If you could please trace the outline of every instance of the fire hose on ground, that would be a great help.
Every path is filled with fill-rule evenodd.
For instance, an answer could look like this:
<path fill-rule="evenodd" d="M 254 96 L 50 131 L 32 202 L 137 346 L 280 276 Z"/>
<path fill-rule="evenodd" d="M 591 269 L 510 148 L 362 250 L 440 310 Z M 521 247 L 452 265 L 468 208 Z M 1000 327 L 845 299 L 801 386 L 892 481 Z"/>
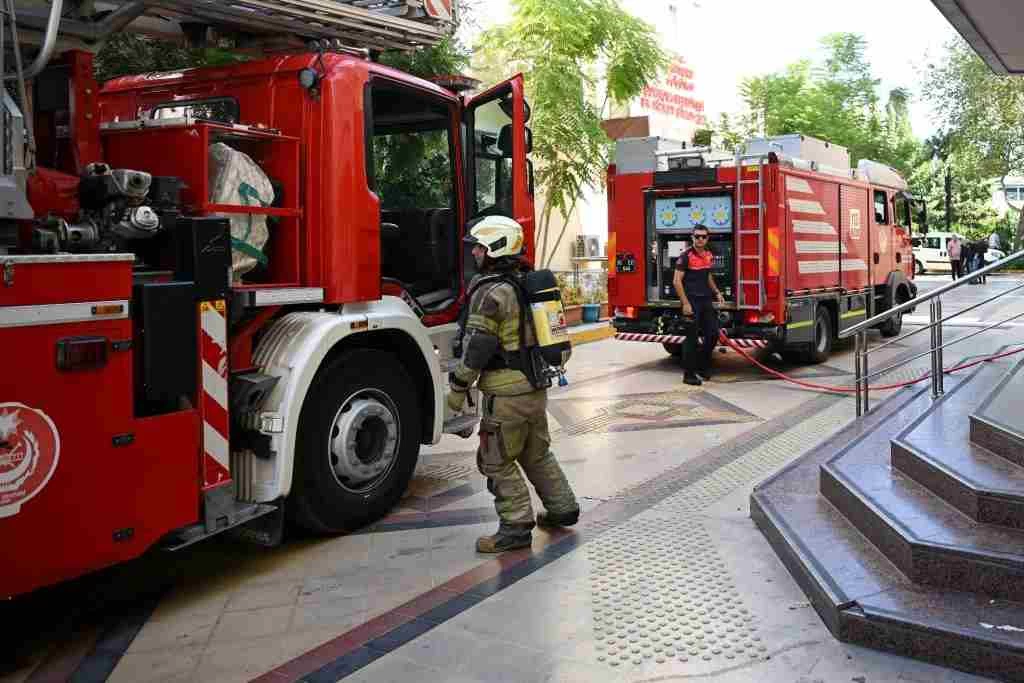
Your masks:
<path fill-rule="evenodd" d="M 723 333 L 720 336 L 720 342 L 738 353 L 748 361 L 763 371 L 781 380 L 809 389 L 837 393 L 856 393 L 856 387 L 822 385 L 793 378 L 760 362 Z M 1024 347 L 962 363 L 943 370 L 943 375 L 965 370 L 983 363 L 992 361 L 1024 352 Z M 912 386 L 931 378 L 931 371 L 918 378 L 904 382 L 882 385 L 873 385 L 869 387 L 874 391 L 896 389 Z"/>

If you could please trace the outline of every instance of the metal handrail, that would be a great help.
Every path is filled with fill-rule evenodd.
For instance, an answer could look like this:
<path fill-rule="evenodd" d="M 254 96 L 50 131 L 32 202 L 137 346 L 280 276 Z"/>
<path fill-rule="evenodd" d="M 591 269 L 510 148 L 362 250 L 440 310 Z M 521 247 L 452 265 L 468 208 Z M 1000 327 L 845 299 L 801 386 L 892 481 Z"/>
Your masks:
<path fill-rule="evenodd" d="M 954 339 L 941 345 L 936 350 L 950 347 L 961 342 L 979 335 L 989 330 L 994 329 L 1020 318 L 1024 317 L 1024 313 L 1020 313 L 998 322 L 989 325 L 973 332 Z M 902 359 L 898 362 L 881 370 L 876 371 L 862 378 L 862 380 L 868 380 L 885 374 L 897 368 L 923 357 L 931 354 L 934 350 L 930 349 L 928 350 L 907 358 Z M 927 328 L 921 327 L 922 330 Z"/>
<path fill-rule="evenodd" d="M 1001 260 L 970 273 L 958 280 L 954 280 L 949 283 L 909 301 L 886 310 L 839 333 L 838 338 L 844 339 L 878 325 L 884 322 L 895 315 L 914 308 L 919 305 L 966 284 L 968 280 L 986 275 L 1024 257 L 1024 250 L 1021 250 Z"/>
<path fill-rule="evenodd" d="M 1014 287 L 1003 291 L 981 302 L 959 310 L 945 317 L 937 322 L 941 323 L 946 322 L 963 314 L 969 312 L 1019 290 L 1024 289 L 1024 283 Z M 908 338 L 916 335 L 930 327 L 928 326 L 922 326 L 917 329 L 898 337 L 889 340 L 877 346 L 865 350 L 866 354 L 874 353 L 891 345 L 902 341 Z"/>
<path fill-rule="evenodd" d="M 845 330 L 838 334 L 839 338 L 855 337 L 855 351 L 856 410 L 858 418 L 870 409 L 870 380 L 925 356 L 931 356 L 931 369 L 930 374 L 933 400 L 944 394 L 944 368 L 943 353 L 944 349 L 1024 316 L 1024 312 L 945 343 L 943 341 L 943 323 L 983 306 L 1024 287 L 1024 283 L 990 297 L 981 302 L 960 310 L 948 316 L 943 316 L 941 296 L 976 279 L 984 276 L 1024 257 L 1024 249 L 929 292 L 887 310 Z M 930 321 L 928 325 L 886 342 L 873 349 L 868 347 L 867 330 L 926 302 L 930 303 Z M 875 372 L 870 372 L 869 359 L 870 354 L 926 330 L 932 332 L 929 350 L 901 360 Z"/>

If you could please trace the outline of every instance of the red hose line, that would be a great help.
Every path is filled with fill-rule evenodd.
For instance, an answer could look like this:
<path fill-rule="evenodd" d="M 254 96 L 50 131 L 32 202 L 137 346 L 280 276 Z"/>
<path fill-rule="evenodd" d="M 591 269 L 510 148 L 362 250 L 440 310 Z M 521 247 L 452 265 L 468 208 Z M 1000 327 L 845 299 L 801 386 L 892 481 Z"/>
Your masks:
<path fill-rule="evenodd" d="M 722 334 L 719 340 L 737 352 L 751 363 L 763 371 L 784 381 L 810 389 L 838 393 L 852 393 L 857 391 L 856 387 L 834 386 L 822 385 L 793 378 L 765 365 L 754 358 L 743 349 L 733 343 L 731 339 Z M 944 370 L 943 374 L 947 374 L 964 370 L 980 364 L 1024 352 L 1024 347 L 1018 349 L 963 363 Z M 894 384 L 869 386 L 873 390 L 882 390 L 897 389 L 915 385 L 931 377 L 931 371 L 917 379 Z"/>

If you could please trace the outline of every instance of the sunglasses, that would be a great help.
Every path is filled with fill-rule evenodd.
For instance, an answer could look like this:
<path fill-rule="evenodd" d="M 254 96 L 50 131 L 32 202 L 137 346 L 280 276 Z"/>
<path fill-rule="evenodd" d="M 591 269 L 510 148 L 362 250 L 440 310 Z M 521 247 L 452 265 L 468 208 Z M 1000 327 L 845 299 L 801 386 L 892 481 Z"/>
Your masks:
<path fill-rule="evenodd" d="M 694 235 L 694 239 L 700 239 L 704 240 L 708 239 L 709 235 L 705 235 Z"/>

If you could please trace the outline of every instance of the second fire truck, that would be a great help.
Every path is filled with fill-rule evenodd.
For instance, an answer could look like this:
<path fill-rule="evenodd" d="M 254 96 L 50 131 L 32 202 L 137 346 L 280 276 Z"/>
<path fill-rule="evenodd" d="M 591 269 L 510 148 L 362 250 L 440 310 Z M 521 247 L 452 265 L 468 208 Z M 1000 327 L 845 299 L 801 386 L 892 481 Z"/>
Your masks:
<path fill-rule="evenodd" d="M 736 155 L 728 155 L 708 149 L 691 149 L 654 137 L 620 140 L 608 174 L 609 228 L 609 299 L 618 339 L 662 343 L 670 354 L 679 354 L 687 328 L 671 281 L 676 260 L 690 245 L 692 228 L 699 223 L 709 228 L 715 261 L 713 274 L 727 302 L 718 310 L 724 333 L 741 345 L 766 347 L 795 362 L 819 363 L 828 357 L 838 332 L 916 295 L 910 236 L 917 220 L 917 204 L 899 173 L 884 164 L 863 160 L 853 169 L 846 149 L 801 134 L 749 141 Z M 880 329 L 884 336 L 895 336 L 901 330 L 902 316 L 895 316 Z"/>

